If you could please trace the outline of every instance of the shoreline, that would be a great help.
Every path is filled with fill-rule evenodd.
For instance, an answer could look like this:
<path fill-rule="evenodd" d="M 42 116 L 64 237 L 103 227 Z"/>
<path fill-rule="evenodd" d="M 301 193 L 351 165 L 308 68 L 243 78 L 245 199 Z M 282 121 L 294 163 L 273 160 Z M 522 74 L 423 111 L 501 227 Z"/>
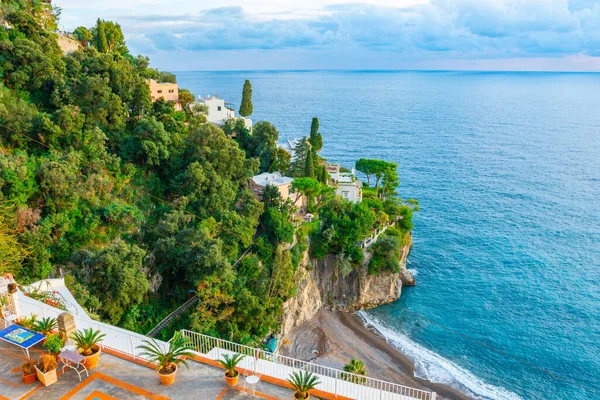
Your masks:
<path fill-rule="evenodd" d="M 286 337 L 290 343 L 282 345 L 281 354 L 301 359 L 307 361 L 316 361 L 320 364 L 340 369 L 353 357 L 364 361 L 368 376 L 420 389 L 437 392 L 438 398 L 456 400 L 470 400 L 468 396 L 449 386 L 414 377 L 414 363 L 378 333 L 367 328 L 359 317 L 352 313 L 320 310 L 314 318 L 292 329 Z"/>

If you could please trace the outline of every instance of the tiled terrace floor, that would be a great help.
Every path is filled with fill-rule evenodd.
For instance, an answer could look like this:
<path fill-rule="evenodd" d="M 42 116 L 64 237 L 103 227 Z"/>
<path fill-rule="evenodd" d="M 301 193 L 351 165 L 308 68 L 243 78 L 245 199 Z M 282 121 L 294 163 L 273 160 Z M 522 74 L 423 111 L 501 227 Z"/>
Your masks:
<path fill-rule="evenodd" d="M 20 367 L 25 358 L 23 352 L 17 347 L 0 341 L 0 400 L 11 399 L 52 400 L 56 399 L 91 400 L 118 400 L 149 399 L 158 400 L 173 399 L 216 400 L 239 399 L 253 399 L 251 388 L 244 392 L 242 376 L 237 388 L 228 388 L 224 382 L 223 370 L 194 361 L 188 361 L 189 369 L 180 366 L 175 383 L 167 387 L 160 385 L 159 380 L 153 369 L 107 353 L 101 354 L 99 366 L 92 371 L 88 377 L 83 376 L 81 383 L 75 371 L 66 369 L 64 374 L 59 374 L 63 364 L 59 364 L 59 373 L 58 382 L 46 388 L 37 381 L 33 384 L 26 385 L 22 383 Z M 256 398 L 269 399 L 293 399 L 292 391 L 262 381 L 262 385 L 257 387 Z M 37 359 L 42 348 L 30 350 L 32 358 Z"/>

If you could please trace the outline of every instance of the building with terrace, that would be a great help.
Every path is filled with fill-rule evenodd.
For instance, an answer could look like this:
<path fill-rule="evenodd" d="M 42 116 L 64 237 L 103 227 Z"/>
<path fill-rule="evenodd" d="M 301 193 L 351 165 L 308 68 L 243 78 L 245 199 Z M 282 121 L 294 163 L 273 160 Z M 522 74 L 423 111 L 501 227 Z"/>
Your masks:
<path fill-rule="evenodd" d="M 150 90 L 151 98 L 153 102 L 161 98 L 167 101 L 173 101 L 175 104 L 175 110 L 179 111 L 183 109 L 179 100 L 178 84 L 174 83 L 161 83 L 152 79 L 147 80 Z"/>
<path fill-rule="evenodd" d="M 343 198 L 352 202 L 357 203 L 362 201 L 362 183 L 356 176 L 354 169 L 349 172 L 343 172 L 339 164 L 337 165 L 328 164 L 326 167 L 331 179 L 332 186 L 334 186 L 337 194 Z"/>
<path fill-rule="evenodd" d="M 236 118 L 233 104 L 226 102 L 216 94 L 212 96 L 208 95 L 205 99 L 198 95 L 198 103 L 207 106 L 207 121 L 218 126 L 222 126 L 226 121 Z M 252 130 L 252 120 L 248 118 L 239 117 L 244 120 L 244 124 L 247 129 Z"/>
<path fill-rule="evenodd" d="M 194 350 L 187 361 L 190 368 L 179 368 L 174 384 L 167 386 L 161 385 L 154 369 L 139 346 L 147 340 L 147 336 L 69 313 L 24 295 L 18 288 L 10 275 L 5 274 L 0 280 L 0 295 L 3 299 L 2 310 L 9 308 L 21 318 L 28 317 L 68 319 L 74 322 L 76 329 L 95 329 L 106 335 L 101 343 L 101 353 L 98 366 L 80 375 L 71 368 L 58 365 L 56 382 L 47 387 L 38 382 L 24 384 L 20 366 L 27 359 L 24 351 L 14 342 L 0 340 L 0 399 L 17 399 L 46 400 L 57 399 L 106 400 L 153 399 L 157 400 L 180 399 L 213 399 L 217 400 L 261 398 L 266 399 L 293 399 L 293 393 L 287 380 L 292 372 L 309 371 L 316 375 L 320 383 L 311 392 L 314 399 L 358 400 L 436 400 L 436 393 L 357 375 L 325 366 L 284 356 L 262 349 L 250 347 L 186 330 L 181 333 L 191 341 Z M 240 374 L 240 381 L 237 386 L 228 386 L 225 381 L 223 370 L 217 360 L 234 353 L 246 355 L 236 369 Z M 39 343 L 28 349 L 31 359 L 35 360 L 47 352 Z M 261 384 L 250 385 L 245 376 L 255 376 Z M 158 346 L 168 346 L 167 342 L 157 341 Z M 15 323 L 12 318 L 8 323 L 12 327 Z"/>

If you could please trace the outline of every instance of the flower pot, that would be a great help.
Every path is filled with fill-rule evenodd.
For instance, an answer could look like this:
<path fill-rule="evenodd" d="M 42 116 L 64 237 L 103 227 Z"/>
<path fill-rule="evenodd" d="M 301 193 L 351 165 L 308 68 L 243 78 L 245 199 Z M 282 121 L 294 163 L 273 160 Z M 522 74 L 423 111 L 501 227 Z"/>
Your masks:
<path fill-rule="evenodd" d="M 27 375 L 26 375 L 24 371 L 22 369 L 22 373 L 23 383 L 26 384 L 30 384 L 36 381 L 36 373 L 34 370 L 34 372 Z"/>
<path fill-rule="evenodd" d="M 35 368 L 37 377 L 43 385 L 47 387 L 48 386 L 56 382 L 57 380 L 57 376 L 56 369 L 50 371 L 45 374 L 36 367 Z"/>
<path fill-rule="evenodd" d="M 310 393 L 306 393 L 307 397 L 300 397 L 300 393 L 298 392 L 294 392 L 294 399 L 299 400 L 307 400 L 311 398 Z"/>
<path fill-rule="evenodd" d="M 225 379 L 228 386 L 236 386 L 238 382 L 239 377 L 239 373 L 237 371 L 233 371 L 235 372 L 235 376 L 234 377 L 230 377 L 225 374 Z"/>
<path fill-rule="evenodd" d="M 87 370 L 91 370 L 97 366 L 98 364 L 101 351 L 100 347 L 96 344 L 92 349 L 93 353 L 89 356 L 85 356 L 84 355 L 85 359 L 84 363 L 83 363 Z"/>
<path fill-rule="evenodd" d="M 156 372 L 159 376 L 161 384 L 165 386 L 168 386 L 173 384 L 175 380 L 176 375 L 178 368 L 176 364 L 175 366 L 175 370 L 172 372 L 167 374 L 163 374 L 158 371 Z"/>

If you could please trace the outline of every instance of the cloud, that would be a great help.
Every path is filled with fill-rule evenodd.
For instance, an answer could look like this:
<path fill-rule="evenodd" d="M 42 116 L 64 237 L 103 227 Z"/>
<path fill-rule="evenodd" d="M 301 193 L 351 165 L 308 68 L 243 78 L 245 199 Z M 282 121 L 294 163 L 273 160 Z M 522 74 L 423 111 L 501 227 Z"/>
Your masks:
<path fill-rule="evenodd" d="M 600 0 L 363 0 L 368 3 L 344 3 L 340 0 L 292 0 L 284 2 L 272 0 L 223 0 L 223 7 L 207 8 L 193 0 L 179 0 L 186 5 L 171 9 L 158 0 L 136 0 L 123 7 L 118 0 L 102 0 L 111 5 L 100 17 L 120 22 L 126 34 L 130 49 L 134 52 L 165 54 L 181 53 L 191 57 L 209 52 L 233 53 L 248 52 L 291 54 L 301 59 L 300 52 L 340 58 L 340 54 L 366 54 L 386 60 L 463 60 L 532 59 L 600 56 Z M 98 8 L 69 7 L 71 0 L 63 0 L 67 4 L 62 15 L 69 21 L 98 12 Z M 90 0 L 85 7 L 96 7 L 94 1 Z"/>
<path fill-rule="evenodd" d="M 432 56 L 472 58 L 562 56 L 577 54 L 598 55 L 600 44 L 600 6 L 598 1 L 574 0 L 431 0 L 430 2 L 401 7 L 392 7 L 363 4 L 340 4 L 325 6 L 315 18 L 273 18 L 264 20 L 248 15 L 242 7 L 236 6 L 214 8 L 191 14 L 171 15 L 146 15 L 124 16 L 121 21 L 127 33 L 135 38 L 135 46 L 142 45 L 144 49 L 197 51 L 334 47 L 352 49 L 360 48 L 401 53 L 413 59 L 427 58 Z"/>

